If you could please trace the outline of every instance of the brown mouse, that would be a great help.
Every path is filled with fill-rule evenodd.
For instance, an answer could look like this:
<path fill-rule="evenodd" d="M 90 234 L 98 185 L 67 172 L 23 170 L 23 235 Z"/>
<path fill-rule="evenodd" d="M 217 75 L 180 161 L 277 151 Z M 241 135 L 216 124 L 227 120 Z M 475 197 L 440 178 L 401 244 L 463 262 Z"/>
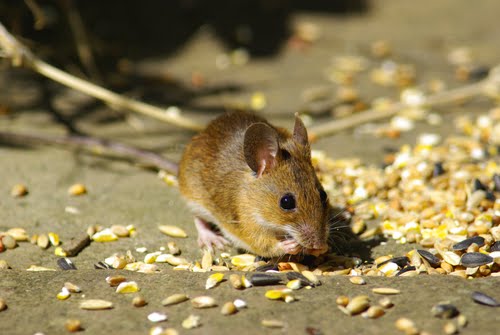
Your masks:
<path fill-rule="evenodd" d="M 194 137 L 185 149 L 179 167 L 179 188 L 194 213 L 199 245 L 211 249 L 215 246 L 220 249 L 230 241 L 235 246 L 265 257 L 282 256 L 286 254 L 311 254 L 317 256 L 328 251 L 329 228 L 327 223 L 330 207 L 326 194 L 318 180 L 311 162 L 311 154 L 307 131 L 300 118 L 296 116 L 293 134 L 282 128 L 274 127 L 262 118 L 246 113 L 237 112 L 225 114 L 212 121 L 204 131 Z"/>

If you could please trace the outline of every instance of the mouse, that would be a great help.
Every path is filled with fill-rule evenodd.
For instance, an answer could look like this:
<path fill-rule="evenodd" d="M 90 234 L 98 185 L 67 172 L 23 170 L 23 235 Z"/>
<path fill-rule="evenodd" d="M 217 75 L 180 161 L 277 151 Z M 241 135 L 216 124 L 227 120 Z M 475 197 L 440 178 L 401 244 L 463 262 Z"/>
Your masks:
<path fill-rule="evenodd" d="M 214 120 L 200 133 L 193 137 L 184 150 L 178 169 L 178 181 L 180 192 L 194 215 L 194 221 L 198 234 L 198 245 L 211 251 L 231 245 L 263 257 L 280 257 L 286 255 L 309 255 L 318 256 L 327 252 L 330 228 L 328 222 L 331 209 L 327 194 L 320 183 L 311 161 L 311 151 L 307 130 L 300 117 L 296 115 L 292 132 L 272 125 L 262 117 L 245 112 L 227 112 Z"/>

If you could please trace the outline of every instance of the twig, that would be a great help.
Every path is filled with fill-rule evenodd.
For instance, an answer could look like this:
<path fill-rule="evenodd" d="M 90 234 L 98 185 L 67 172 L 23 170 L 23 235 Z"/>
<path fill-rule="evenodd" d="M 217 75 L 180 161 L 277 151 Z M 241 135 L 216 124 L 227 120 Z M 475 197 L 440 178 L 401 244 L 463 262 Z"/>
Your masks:
<path fill-rule="evenodd" d="M 393 116 L 403 109 L 411 106 L 403 102 L 397 102 L 384 109 L 369 109 L 346 118 L 338 120 L 334 120 L 310 127 L 308 130 L 311 138 L 315 139 L 354 127 L 361 124 L 387 118 Z M 482 94 L 486 94 L 488 90 L 493 91 L 500 89 L 500 65 L 491 70 L 487 78 L 479 82 L 458 88 L 434 94 L 425 98 L 425 101 L 418 107 L 432 107 L 458 101 L 462 101 Z"/>
<path fill-rule="evenodd" d="M 87 35 L 83 21 L 77 9 L 73 0 L 60 0 L 61 5 L 64 9 L 66 13 L 76 46 L 77 51 L 80 61 L 92 79 L 96 80 L 97 82 L 102 83 L 102 79 L 96 64 L 90 44 Z"/>
<path fill-rule="evenodd" d="M 46 19 L 45 15 L 43 11 L 35 0 L 25 0 L 25 3 L 32 13 L 34 18 L 34 28 L 37 30 L 41 30 L 45 27 L 46 23 Z"/>
<path fill-rule="evenodd" d="M 196 131 L 202 130 L 204 126 L 194 121 L 179 114 L 178 109 L 163 109 L 137 100 L 122 96 L 118 94 L 67 73 L 44 62 L 37 57 L 9 33 L 1 22 L 0 24 L 0 49 L 4 51 L 4 56 L 11 59 L 13 66 L 19 66 L 23 65 L 32 69 L 40 74 L 69 87 L 101 100 L 114 107 L 143 114 L 177 126 Z"/>
<path fill-rule="evenodd" d="M 83 148 L 97 155 L 103 155 L 107 153 L 126 158 L 131 159 L 136 162 L 146 164 L 159 170 L 164 170 L 173 174 L 177 174 L 178 165 L 170 161 L 158 154 L 120 143 L 86 136 L 57 136 L 26 134 L 16 133 L 12 132 L 0 131 L 0 141 L 12 143 L 18 143 L 22 144 L 31 143 L 35 145 L 45 144 L 54 145 L 68 146 L 72 147 Z"/>

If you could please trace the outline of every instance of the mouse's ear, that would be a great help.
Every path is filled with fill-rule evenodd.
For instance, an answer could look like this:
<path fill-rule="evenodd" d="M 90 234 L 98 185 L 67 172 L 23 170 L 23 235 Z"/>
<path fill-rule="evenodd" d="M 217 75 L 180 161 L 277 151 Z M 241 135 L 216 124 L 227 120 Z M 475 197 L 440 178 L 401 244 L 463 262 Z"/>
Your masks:
<path fill-rule="evenodd" d="M 293 139 L 300 144 L 304 146 L 309 146 L 307 130 L 305 126 L 300 117 L 296 113 L 295 117 L 295 121 L 293 133 Z"/>
<path fill-rule="evenodd" d="M 256 173 L 258 179 L 265 171 L 269 171 L 276 163 L 276 157 L 278 150 L 278 134 L 276 130 L 264 123 L 254 123 L 246 130 L 244 140 L 244 153 L 245 159 L 249 167 Z"/>

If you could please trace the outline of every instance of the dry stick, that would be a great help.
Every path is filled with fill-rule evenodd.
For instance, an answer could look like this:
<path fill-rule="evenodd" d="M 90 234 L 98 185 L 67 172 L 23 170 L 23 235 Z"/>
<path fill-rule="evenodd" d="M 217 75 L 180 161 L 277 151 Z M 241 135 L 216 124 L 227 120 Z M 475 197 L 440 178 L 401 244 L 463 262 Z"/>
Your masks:
<path fill-rule="evenodd" d="M 107 152 L 118 156 L 133 159 L 137 162 L 149 165 L 159 170 L 164 170 L 173 174 L 177 174 L 178 165 L 168 160 L 160 155 L 153 152 L 144 150 L 131 146 L 116 142 L 84 136 L 57 136 L 26 134 L 16 133 L 12 132 L 0 131 L 0 141 L 23 144 L 30 143 L 37 145 L 43 144 L 69 146 L 83 148 L 97 155 L 103 154 Z"/>
<path fill-rule="evenodd" d="M 175 110 L 170 111 L 133 99 L 125 97 L 67 73 L 44 62 L 33 54 L 7 31 L 4 26 L 0 22 L 0 48 L 5 52 L 3 56 L 11 59 L 14 66 L 19 66 L 24 65 L 32 69 L 40 74 L 64 85 L 101 100 L 114 107 L 132 111 L 143 114 L 180 127 L 196 131 L 202 130 L 204 126 L 188 118 L 182 116 Z"/>
<path fill-rule="evenodd" d="M 316 139 L 369 122 L 387 118 L 396 114 L 403 109 L 411 106 L 402 102 L 398 102 L 384 109 L 369 109 L 346 118 L 338 120 L 334 120 L 318 125 L 310 127 L 309 132 L 311 138 Z M 431 95 L 418 107 L 432 107 L 466 99 L 485 93 L 485 89 L 489 88 L 496 91 L 500 86 L 500 66 L 497 66 L 490 71 L 489 77 L 477 83 Z"/>
<path fill-rule="evenodd" d="M 65 10 L 72 33 L 80 61 L 90 76 L 92 78 L 102 84 L 102 79 L 96 64 L 83 21 L 76 7 L 74 0 L 60 0 L 61 5 Z"/>
<path fill-rule="evenodd" d="M 32 13 L 34 18 L 34 26 L 36 30 L 40 30 L 44 28 L 46 24 L 46 18 L 44 13 L 42 9 L 35 0 L 25 0 L 25 3 Z"/>

